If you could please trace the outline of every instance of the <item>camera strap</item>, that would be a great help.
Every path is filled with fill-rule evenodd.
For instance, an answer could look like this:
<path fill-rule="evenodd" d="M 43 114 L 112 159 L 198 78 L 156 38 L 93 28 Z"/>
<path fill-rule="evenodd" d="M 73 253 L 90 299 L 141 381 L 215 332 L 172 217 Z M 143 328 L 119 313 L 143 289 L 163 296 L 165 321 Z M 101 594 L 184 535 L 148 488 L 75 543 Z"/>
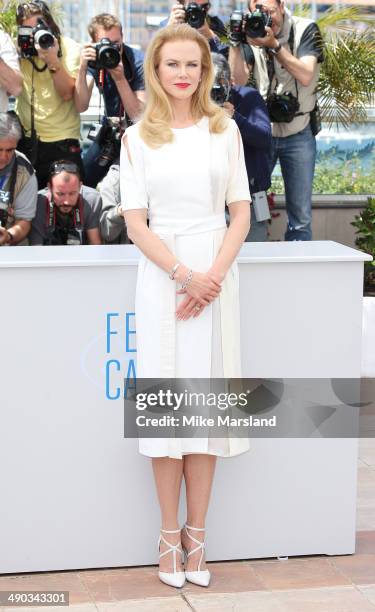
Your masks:
<path fill-rule="evenodd" d="M 102 122 L 101 121 L 101 113 L 102 101 L 104 101 L 104 84 L 105 76 L 104 69 L 100 69 L 98 75 L 98 85 L 97 83 L 99 94 L 99 98 L 98 119 L 98 123 Z"/>
<path fill-rule="evenodd" d="M 267 99 L 271 93 L 273 81 L 275 75 L 274 56 L 270 53 L 268 49 L 265 49 L 266 57 L 266 61 L 269 84 L 267 94 Z M 288 41 L 288 45 L 291 53 L 294 57 L 294 28 L 292 22 L 291 26 Z M 298 101 L 298 89 L 297 82 L 295 79 L 297 99 Z M 278 82 L 276 78 L 275 88 L 273 93 L 275 92 L 278 85 Z"/>
<path fill-rule="evenodd" d="M 28 58 L 32 65 L 31 82 L 30 105 L 30 115 L 31 119 L 30 126 L 31 132 L 29 137 L 33 140 L 38 140 L 37 135 L 35 128 L 35 88 L 34 81 L 35 69 L 38 69 L 32 59 Z M 30 161 L 34 166 L 37 159 L 31 159 L 30 157 Z M 41 70 L 38 71 L 41 72 L 45 69 Z M 46 64 L 45 68 L 48 66 Z"/>
<path fill-rule="evenodd" d="M 57 209 L 54 203 L 51 199 L 50 191 L 49 191 L 44 195 L 46 204 L 46 209 L 45 224 L 48 229 L 52 229 L 56 227 L 56 219 Z M 73 219 L 73 225 L 74 229 L 79 230 L 83 230 L 83 197 L 81 193 L 79 196 L 78 205 L 75 206 L 73 210 L 74 214 Z"/>
<path fill-rule="evenodd" d="M 0 178 L 0 191 L 3 195 L 4 199 L 6 202 L 8 211 L 12 207 L 14 199 L 14 195 L 17 177 L 18 165 L 17 155 L 15 155 L 14 162 L 11 173 L 8 186 L 6 190 L 4 188 L 7 177 L 8 176 L 4 176 Z"/>
<path fill-rule="evenodd" d="M 41 68 L 39 68 L 32 57 L 27 57 L 28 61 L 32 64 L 33 70 L 33 71 L 35 70 L 40 73 L 44 72 L 47 68 L 47 64 L 43 64 L 45 65 Z"/>
<path fill-rule="evenodd" d="M 267 99 L 270 96 L 272 88 L 273 81 L 275 74 L 274 59 L 273 55 L 266 50 L 266 57 L 267 71 L 269 80 L 269 84 L 267 94 Z M 288 40 L 288 44 L 290 49 L 291 54 L 294 56 L 294 26 L 292 22 Z M 298 83 L 296 79 L 294 79 L 295 83 L 296 93 L 296 99 L 299 104 L 299 94 Z M 306 114 L 310 114 L 310 110 L 306 112 L 299 112 L 295 113 L 294 117 L 302 116 Z M 277 77 L 273 94 L 275 93 L 278 85 Z"/>
<path fill-rule="evenodd" d="M 98 75 L 98 85 L 97 85 L 99 93 L 99 100 L 98 119 L 98 123 L 102 123 L 101 111 L 102 107 L 102 100 L 105 106 L 104 90 L 105 78 L 105 70 L 100 68 Z M 125 110 L 120 96 L 119 113 L 119 122 L 121 137 L 125 129 L 122 128 L 124 110 Z M 126 114 L 126 123 L 128 123 L 128 119 Z"/>
<path fill-rule="evenodd" d="M 35 131 L 35 95 L 34 76 L 34 72 L 35 66 L 33 61 L 32 64 L 32 69 L 31 90 L 31 98 L 30 102 L 31 118 L 31 136 L 32 138 Z"/>

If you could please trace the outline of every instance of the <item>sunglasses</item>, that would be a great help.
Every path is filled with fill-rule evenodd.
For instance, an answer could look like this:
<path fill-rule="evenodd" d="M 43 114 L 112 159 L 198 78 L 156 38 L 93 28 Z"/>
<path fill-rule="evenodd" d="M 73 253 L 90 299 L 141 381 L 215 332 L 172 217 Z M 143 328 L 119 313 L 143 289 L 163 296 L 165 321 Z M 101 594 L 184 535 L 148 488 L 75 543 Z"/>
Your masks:
<path fill-rule="evenodd" d="M 40 13 L 44 14 L 50 14 L 50 10 L 46 3 L 42 0 L 31 0 L 30 2 L 26 2 L 18 4 L 16 10 L 16 15 L 17 19 L 23 19 L 29 8 L 36 8 Z"/>
<path fill-rule="evenodd" d="M 49 176 L 53 176 L 62 172 L 66 172 L 78 175 L 79 178 L 81 174 L 79 166 L 74 162 L 56 161 L 51 164 L 49 172 Z"/>

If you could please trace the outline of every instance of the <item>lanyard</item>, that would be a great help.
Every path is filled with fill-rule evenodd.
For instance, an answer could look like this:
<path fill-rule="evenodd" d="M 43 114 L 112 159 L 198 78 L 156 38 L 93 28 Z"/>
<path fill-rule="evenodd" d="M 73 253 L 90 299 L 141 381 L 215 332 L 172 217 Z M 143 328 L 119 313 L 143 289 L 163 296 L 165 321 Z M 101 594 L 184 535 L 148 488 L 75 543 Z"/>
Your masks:
<path fill-rule="evenodd" d="M 273 84 L 273 80 L 275 75 L 274 56 L 269 53 L 268 49 L 265 49 L 267 70 L 268 75 L 269 83 L 267 94 L 267 98 L 270 96 Z M 294 26 L 292 22 L 288 42 L 291 54 L 294 56 Z M 298 102 L 298 87 L 297 80 L 295 79 L 296 96 Z M 278 86 L 278 81 L 276 78 L 276 82 L 275 86 L 274 91 L 275 92 Z"/>

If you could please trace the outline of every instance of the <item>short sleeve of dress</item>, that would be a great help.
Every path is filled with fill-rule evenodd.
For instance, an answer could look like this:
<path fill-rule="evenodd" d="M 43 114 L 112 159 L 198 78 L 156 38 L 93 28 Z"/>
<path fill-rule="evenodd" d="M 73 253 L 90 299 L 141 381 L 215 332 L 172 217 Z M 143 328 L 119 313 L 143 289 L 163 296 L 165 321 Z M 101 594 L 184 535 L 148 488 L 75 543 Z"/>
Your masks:
<path fill-rule="evenodd" d="M 229 172 L 228 183 L 226 193 L 226 203 L 228 204 L 240 201 L 251 201 L 248 178 L 246 169 L 242 139 L 236 123 L 232 120 L 230 120 L 228 139 L 229 153 Z"/>
<path fill-rule="evenodd" d="M 126 131 L 124 137 L 127 143 L 127 148 L 123 141 L 121 145 L 120 162 L 120 178 L 121 206 L 123 210 L 143 209 L 148 207 L 148 197 L 147 193 L 144 166 L 144 160 L 141 142 L 135 126 L 131 126 Z M 129 160 L 128 149 L 130 153 L 130 158 Z"/>

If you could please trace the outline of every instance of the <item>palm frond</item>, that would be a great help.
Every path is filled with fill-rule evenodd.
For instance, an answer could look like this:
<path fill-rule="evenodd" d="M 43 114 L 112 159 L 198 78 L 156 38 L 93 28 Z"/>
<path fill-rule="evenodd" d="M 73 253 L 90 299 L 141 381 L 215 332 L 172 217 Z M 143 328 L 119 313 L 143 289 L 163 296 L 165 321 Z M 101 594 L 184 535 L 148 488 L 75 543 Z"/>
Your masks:
<path fill-rule="evenodd" d="M 311 15 L 311 6 L 307 4 L 299 4 L 293 7 L 293 15 L 300 17 L 309 18 Z"/>
<path fill-rule="evenodd" d="M 353 28 L 352 25 L 344 22 L 350 22 L 359 21 L 373 26 L 373 19 L 364 15 L 362 7 L 355 6 L 342 8 L 338 10 L 333 6 L 332 6 L 322 14 L 317 20 L 317 24 L 322 32 L 328 31 L 331 28 L 341 29 L 346 30 L 350 29 L 352 32 Z"/>
<path fill-rule="evenodd" d="M 352 122 L 363 121 L 366 116 L 366 106 L 374 102 L 375 84 L 375 41 L 370 32 L 360 34 L 351 32 L 344 34 L 332 33 L 326 38 L 325 47 L 325 60 L 322 65 L 318 87 L 319 100 L 324 121 L 330 123 L 341 123 L 345 126 Z"/>

